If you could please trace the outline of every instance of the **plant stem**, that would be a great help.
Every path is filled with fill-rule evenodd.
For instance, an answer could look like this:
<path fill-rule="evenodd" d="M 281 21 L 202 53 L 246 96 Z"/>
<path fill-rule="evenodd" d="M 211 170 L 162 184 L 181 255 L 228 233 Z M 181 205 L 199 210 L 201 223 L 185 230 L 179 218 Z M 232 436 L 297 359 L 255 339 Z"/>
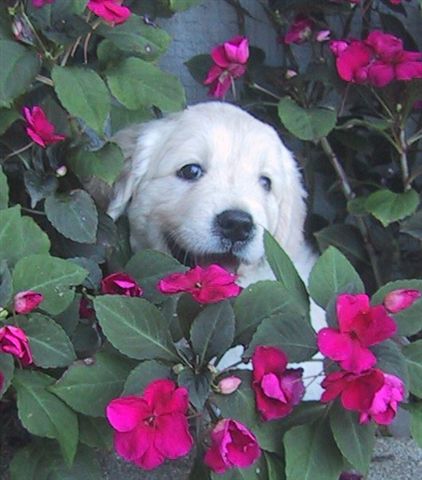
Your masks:
<path fill-rule="evenodd" d="M 253 82 L 254 83 L 250 83 L 249 86 L 254 89 L 262 92 L 278 100 L 279 100 L 282 98 L 277 95 L 263 87 Z"/>
<path fill-rule="evenodd" d="M 35 79 L 40 82 L 44 84 L 52 87 L 54 86 L 54 82 L 49 78 L 39 74 L 37 75 L 36 75 Z"/>
<path fill-rule="evenodd" d="M 407 143 L 404 129 L 401 129 L 399 137 L 400 139 L 400 163 L 402 174 L 402 179 L 405 192 L 411 188 L 409 180 L 409 170 L 407 158 Z"/>
<path fill-rule="evenodd" d="M 333 150 L 327 138 L 328 137 L 323 137 L 320 141 L 323 150 L 330 160 L 340 180 L 343 192 L 347 200 L 349 201 L 355 198 L 355 195 L 345 172 L 337 156 Z M 376 252 L 370 240 L 369 229 L 364 219 L 358 216 L 356 216 L 357 225 L 363 238 L 365 247 L 368 254 L 377 287 L 380 287 L 382 283 L 382 276 L 378 264 Z"/>
<path fill-rule="evenodd" d="M 19 149 L 12 152 L 2 159 L 2 162 L 4 162 L 8 160 L 8 159 L 18 155 L 24 152 L 30 148 L 34 145 L 34 142 L 30 142 L 30 143 L 23 147 Z"/>

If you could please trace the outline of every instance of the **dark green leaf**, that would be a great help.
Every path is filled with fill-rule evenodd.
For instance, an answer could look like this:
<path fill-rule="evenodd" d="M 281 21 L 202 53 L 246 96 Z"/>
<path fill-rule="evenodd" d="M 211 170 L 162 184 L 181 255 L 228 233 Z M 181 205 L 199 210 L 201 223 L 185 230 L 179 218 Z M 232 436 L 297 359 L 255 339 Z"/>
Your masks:
<path fill-rule="evenodd" d="M 409 390 L 416 395 L 422 399 L 422 340 L 417 340 L 419 341 L 414 342 L 409 345 L 403 347 L 403 352 L 407 364 L 409 376 Z"/>
<path fill-rule="evenodd" d="M 24 174 L 24 181 L 26 189 L 29 194 L 31 198 L 31 207 L 34 208 L 39 201 L 55 193 L 58 187 L 58 179 L 54 175 L 41 173 L 37 171 L 33 170 L 27 170 Z"/>
<path fill-rule="evenodd" d="M 194 320 L 191 328 L 190 335 L 193 350 L 198 358 L 197 366 L 202 366 L 215 356 L 219 357 L 226 352 L 232 344 L 234 336 L 235 325 L 233 309 L 228 301 L 224 301 L 213 305 L 208 305 Z"/>
<path fill-rule="evenodd" d="M 422 209 L 411 216 L 401 223 L 400 227 L 400 231 L 409 235 L 419 240 L 422 240 Z"/>
<path fill-rule="evenodd" d="M 328 135 L 335 126 L 337 118 L 335 111 L 324 108 L 302 108 L 293 100 L 289 97 L 283 97 L 278 104 L 278 114 L 281 121 L 286 128 L 295 136 L 301 140 L 314 141 L 319 139 Z"/>
<path fill-rule="evenodd" d="M 30 255 L 23 258 L 16 264 L 13 274 L 13 283 L 15 292 L 30 290 L 38 292 L 45 296 L 40 308 L 54 315 L 62 312 L 72 301 L 74 297 L 74 291 L 72 286 L 81 284 L 87 275 L 87 271 L 71 262 L 62 259 L 40 254 L 41 255 Z"/>
<path fill-rule="evenodd" d="M 0 107 L 10 107 L 14 99 L 26 91 L 37 74 L 40 68 L 40 61 L 35 51 L 26 48 L 14 41 L 0 39 Z"/>
<path fill-rule="evenodd" d="M 341 454 L 337 447 L 333 437 L 327 419 L 310 425 L 306 425 L 295 427 L 286 433 L 284 440 L 286 459 L 286 476 L 287 480 L 337 480 L 342 470 L 343 464 L 343 459 Z"/>
<path fill-rule="evenodd" d="M 142 123 L 151 120 L 155 118 L 153 114 L 151 109 L 145 108 L 141 108 L 137 110 L 131 110 L 121 105 L 115 105 L 113 104 L 111 108 L 111 134 L 113 135 L 120 130 L 130 125 Z"/>
<path fill-rule="evenodd" d="M 110 97 L 106 86 L 100 76 L 93 70 L 87 68 L 71 67 L 61 67 L 55 66 L 52 71 L 52 75 L 55 90 L 64 108 L 71 114 L 82 119 L 101 136 L 103 133 L 105 121 L 110 111 Z"/>
<path fill-rule="evenodd" d="M 207 54 L 201 54 L 193 57 L 188 60 L 185 64 L 193 78 L 202 85 L 206 77 L 208 72 L 212 66 L 213 62 L 211 56 Z"/>
<path fill-rule="evenodd" d="M 155 360 L 148 360 L 141 363 L 131 371 L 125 383 L 122 396 L 133 395 L 139 395 L 151 381 L 162 378 L 171 378 L 171 369 L 167 366 Z"/>
<path fill-rule="evenodd" d="M 2 260 L 0 263 L 0 308 L 4 307 L 8 304 L 11 299 L 13 290 L 12 283 L 12 278 L 6 261 Z"/>
<path fill-rule="evenodd" d="M 368 196 L 365 203 L 365 206 L 368 212 L 375 216 L 383 225 L 385 227 L 394 222 L 402 219 L 410 215 L 415 212 L 420 201 L 418 193 L 412 189 L 402 193 L 396 193 L 386 189 L 382 189 L 375 192 Z"/>
<path fill-rule="evenodd" d="M 2 168 L 0 166 L 0 209 L 5 209 L 8 207 L 9 195 L 9 189 L 6 175 L 3 172 Z"/>
<path fill-rule="evenodd" d="M 177 111 L 183 108 L 185 104 L 185 95 L 181 84 L 177 77 L 161 71 L 156 66 L 138 58 L 133 57 L 124 60 L 116 67 L 111 69 L 107 75 L 107 81 L 111 91 L 116 98 L 124 105 L 128 108 L 134 110 L 144 107 L 156 106 L 161 110 L 165 112 Z"/>
<path fill-rule="evenodd" d="M 196 373 L 186 367 L 178 374 L 178 385 L 186 388 L 189 393 L 189 400 L 199 412 L 202 410 L 206 401 L 210 394 L 211 372 Z"/>
<path fill-rule="evenodd" d="M 88 272 L 88 275 L 84 281 L 83 286 L 91 290 L 98 290 L 100 286 L 100 283 L 103 277 L 103 274 L 97 262 L 96 262 L 90 258 L 82 257 L 75 257 L 69 259 L 69 260 L 83 268 Z"/>
<path fill-rule="evenodd" d="M 166 320 L 155 306 L 143 299 L 127 297 L 116 295 L 108 295 L 97 297 L 94 302 L 96 314 L 104 333 L 114 347 L 129 357 L 141 360 L 150 359 L 178 360 L 168 329 Z"/>
<path fill-rule="evenodd" d="M 404 382 L 406 389 L 409 389 L 409 374 L 405 359 L 399 345 L 392 340 L 387 340 L 372 347 L 372 349 L 377 358 L 377 367 L 383 371 L 398 376 Z"/>
<path fill-rule="evenodd" d="M 422 403 L 413 403 L 409 404 L 407 409 L 410 411 L 411 419 L 411 424 L 410 426 L 413 439 L 417 442 L 417 443 L 422 449 Z"/>
<path fill-rule="evenodd" d="M 343 293 L 359 293 L 364 292 L 364 287 L 359 275 L 343 254 L 333 247 L 329 247 L 316 262 L 310 274 L 309 281 L 309 290 L 312 297 L 317 304 L 326 309 L 329 302 L 334 296 Z"/>
<path fill-rule="evenodd" d="M 17 399 L 18 415 L 23 425 L 30 433 L 43 437 L 57 439 L 60 445 L 61 451 L 67 464 L 71 465 L 75 455 L 78 442 L 78 423 L 76 414 L 58 398 L 46 389 L 55 382 L 53 378 L 39 372 L 26 370 L 20 370 L 15 372 L 13 383 L 17 393 Z"/>
<path fill-rule="evenodd" d="M 97 417 L 105 416 L 105 408 L 110 401 L 121 394 L 127 376 L 131 368 L 131 364 L 119 356 L 100 352 L 96 354 L 94 359 L 83 361 L 79 361 L 72 365 L 55 384 L 50 386 L 49 390 L 64 401 L 75 410 L 86 415 Z"/>
<path fill-rule="evenodd" d="M 14 373 L 14 363 L 13 356 L 11 355 L 0 352 L 0 371 L 3 376 L 3 383 L 0 389 L 0 399 L 7 390 L 11 384 Z"/>
<path fill-rule="evenodd" d="M 264 451 L 263 453 L 265 457 L 267 464 L 268 475 L 267 480 L 286 480 L 285 473 L 285 463 L 284 459 L 277 455 Z"/>
<path fill-rule="evenodd" d="M 61 326 L 48 317 L 37 313 L 32 313 L 29 317 L 21 316 L 17 317 L 17 325 L 24 330 L 28 338 L 34 362 L 35 365 L 44 368 L 53 368 L 69 366 L 75 359 L 75 353 L 69 338 Z"/>
<path fill-rule="evenodd" d="M 113 431 L 106 419 L 79 415 L 79 425 L 80 439 L 81 443 L 93 448 L 98 448 L 104 450 L 111 450 L 113 443 Z"/>
<path fill-rule="evenodd" d="M 83 190 L 72 190 L 70 193 L 50 196 L 45 200 L 45 210 L 47 217 L 53 226 L 64 236 L 80 243 L 95 243 L 98 224 L 98 216 L 96 207 L 94 202 L 90 195 Z"/>
<path fill-rule="evenodd" d="M 187 10 L 187 9 L 197 5 L 201 3 L 204 0 L 168 0 L 169 4 L 169 7 L 175 12 Z"/>
<path fill-rule="evenodd" d="M 352 225 L 342 224 L 334 224 L 320 230 L 315 234 L 320 250 L 324 251 L 330 246 L 336 247 L 338 249 L 347 257 L 350 262 L 362 261 L 367 263 L 367 254 L 365 250 L 362 237 L 358 229 Z"/>
<path fill-rule="evenodd" d="M 335 403 L 330 410 L 330 424 L 337 446 L 354 468 L 363 474 L 367 473 L 371 459 L 375 442 L 375 425 L 371 423 L 364 425 L 359 424 L 358 414 L 345 410 L 338 401 Z"/>
<path fill-rule="evenodd" d="M 9 127 L 10 126 L 20 117 L 19 113 L 14 109 L 0 109 L 0 135 L 3 135 Z M 0 196 L 1 198 L 1 194 L 0 192 Z"/>

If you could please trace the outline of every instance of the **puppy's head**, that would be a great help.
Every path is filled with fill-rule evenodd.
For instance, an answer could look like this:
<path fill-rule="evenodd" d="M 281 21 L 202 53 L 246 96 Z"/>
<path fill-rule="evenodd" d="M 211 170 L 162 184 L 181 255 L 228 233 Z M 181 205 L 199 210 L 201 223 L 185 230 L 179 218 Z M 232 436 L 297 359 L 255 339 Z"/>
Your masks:
<path fill-rule="evenodd" d="M 263 230 L 269 230 L 290 255 L 294 256 L 303 241 L 302 230 L 305 216 L 304 193 L 296 165 L 290 153 L 283 145 L 274 130 L 235 106 L 223 103 L 212 102 L 197 105 L 177 114 L 122 132 L 115 137 L 127 158 L 125 169 L 114 189 L 114 197 L 109 207 L 109 214 L 116 219 L 127 207 L 131 230 L 131 241 L 134 249 L 153 248 L 168 252 L 187 265 L 217 263 L 233 270 L 241 264 L 250 265 L 258 264 L 264 259 Z"/>

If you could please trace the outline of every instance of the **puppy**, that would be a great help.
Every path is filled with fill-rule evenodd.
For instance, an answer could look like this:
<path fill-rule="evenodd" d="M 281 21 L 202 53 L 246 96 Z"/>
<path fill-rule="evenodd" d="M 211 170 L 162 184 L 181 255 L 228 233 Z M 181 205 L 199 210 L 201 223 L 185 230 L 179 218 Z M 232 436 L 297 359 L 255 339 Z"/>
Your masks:
<path fill-rule="evenodd" d="M 265 258 L 263 233 L 266 228 L 278 241 L 291 258 L 301 276 L 306 281 L 315 259 L 303 236 L 303 229 L 306 211 L 305 194 L 296 162 L 280 140 L 274 129 L 237 107 L 226 103 L 210 102 L 196 105 L 162 119 L 129 128 L 117 134 L 115 140 L 120 146 L 126 159 L 124 170 L 114 187 L 114 194 L 107 213 L 116 220 L 126 209 L 129 220 L 132 247 L 134 251 L 146 248 L 154 248 L 170 254 L 188 266 L 216 263 L 238 274 L 240 285 L 246 286 L 259 280 L 274 278 Z M 238 357 L 241 353 L 238 348 L 223 358 L 223 367 Z M 315 329 L 321 327 L 321 315 L 313 313 Z"/>

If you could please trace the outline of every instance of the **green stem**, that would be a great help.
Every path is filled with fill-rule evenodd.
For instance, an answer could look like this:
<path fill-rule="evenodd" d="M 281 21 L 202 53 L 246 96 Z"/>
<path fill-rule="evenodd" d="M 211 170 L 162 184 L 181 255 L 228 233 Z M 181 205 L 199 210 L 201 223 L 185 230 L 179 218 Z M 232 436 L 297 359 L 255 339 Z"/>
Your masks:
<path fill-rule="evenodd" d="M 19 155 L 24 152 L 30 148 L 34 145 L 34 142 L 30 142 L 30 143 L 23 147 L 19 149 L 12 152 L 2 159 L 2 163 L 15 156 Z"/>
<path fill-rule="evenodd" d="M 281 97 L 261 86 L 253 82 L 249 84 L 249 87 L 266 94 L 278 100 L 281 100 Z"/>
<path fill-rule="evenodd" d="M 36 75 L 35 79 L 40 82 L 44 84 L 49 86 L 54 87 L 54 81 L 49 78 L 39 74 L 37 75 Z"/>
<path fill-rule="evenodd" d="M 407 156 L 407 147 L 408 147 L 407 143 L 404 129 L 401 129 L 399 137 L 400 139 L 400 163 L 402 174 L 402 178 L 404 189 L 405 191 L 410 190 L 411 186 L 409 182 L 409 170 Z"/>

